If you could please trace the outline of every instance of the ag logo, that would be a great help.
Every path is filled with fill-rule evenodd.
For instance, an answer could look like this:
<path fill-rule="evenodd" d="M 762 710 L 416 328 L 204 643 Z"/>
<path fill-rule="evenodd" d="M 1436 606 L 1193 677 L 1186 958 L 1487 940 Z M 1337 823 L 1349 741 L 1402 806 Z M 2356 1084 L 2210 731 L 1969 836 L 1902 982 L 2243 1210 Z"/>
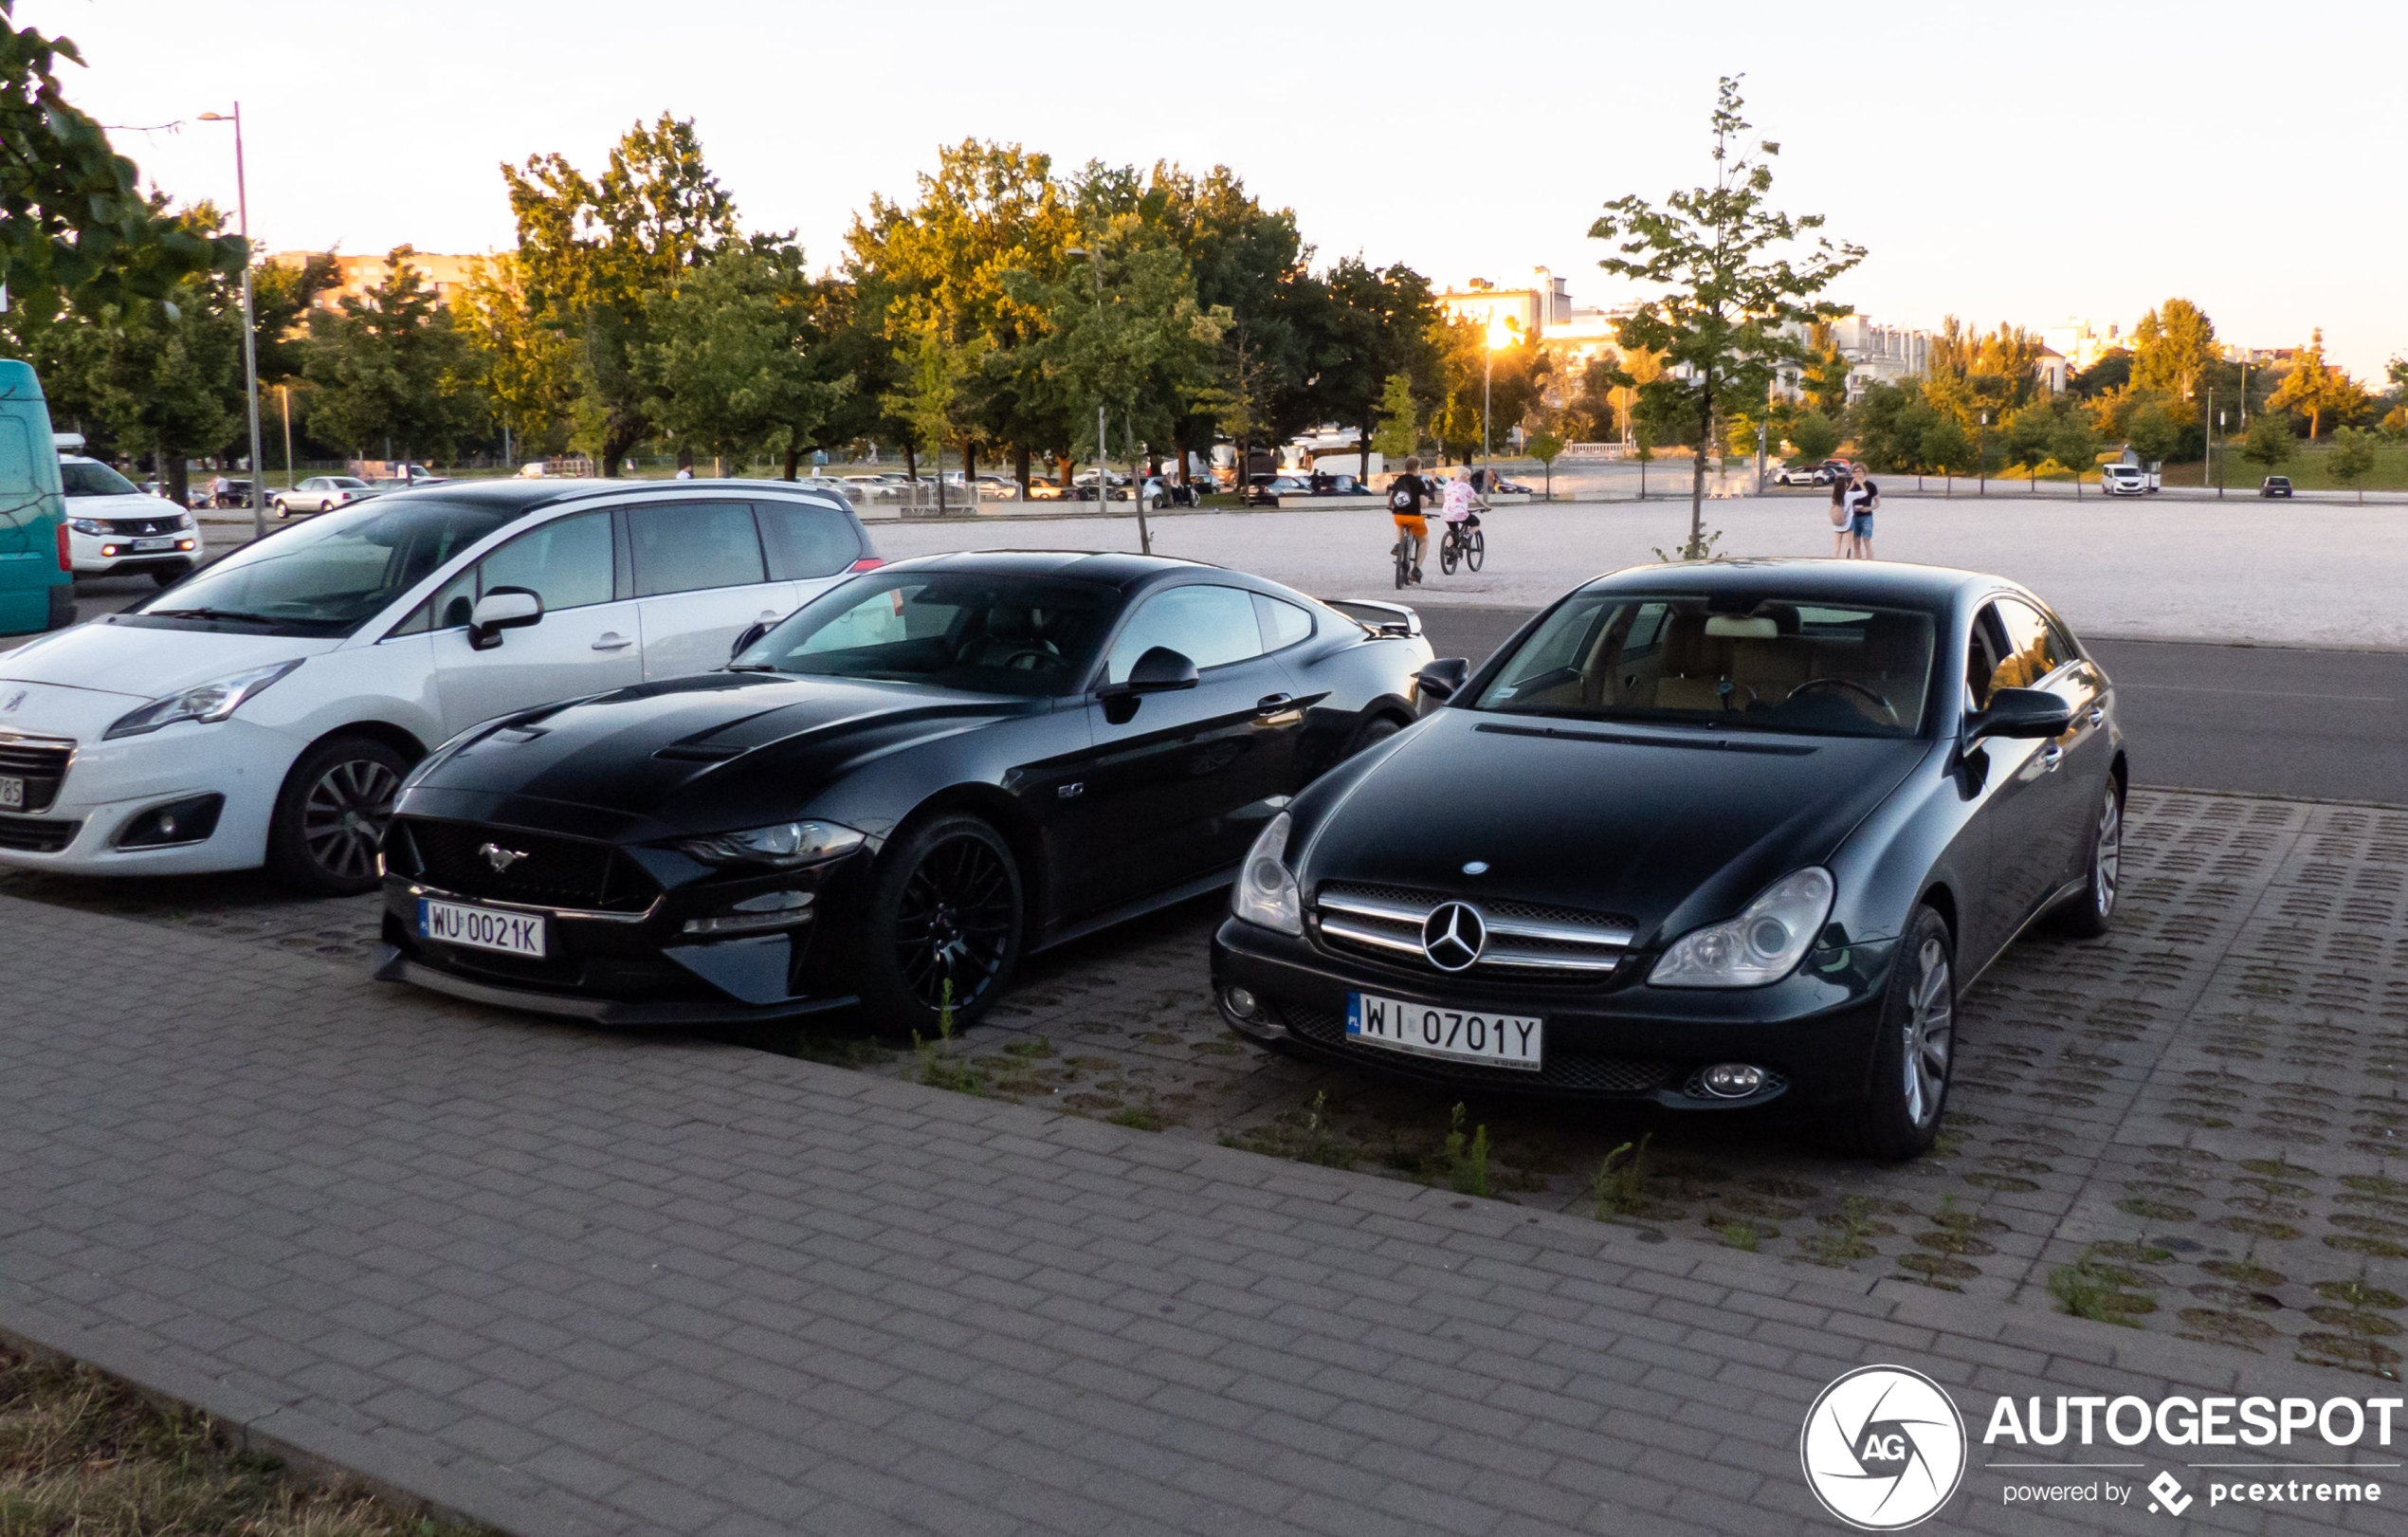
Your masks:
<path fill-rule="evenodd" d="M 1950 1398 L 1935 1381 L 1907 1368 L 1876 1364 L 1846 1374 L 1826 1388 L 1810 1408 L 1801 1436 L 1801 1461 L 1809 1486 L 1831 1512 L 1848 1525 L 1869 1530 L 1895 1530 L 1918 1525 L 1943 1508 L 1958 1489 L 1967 1459 L 1966 1432 Z"/>

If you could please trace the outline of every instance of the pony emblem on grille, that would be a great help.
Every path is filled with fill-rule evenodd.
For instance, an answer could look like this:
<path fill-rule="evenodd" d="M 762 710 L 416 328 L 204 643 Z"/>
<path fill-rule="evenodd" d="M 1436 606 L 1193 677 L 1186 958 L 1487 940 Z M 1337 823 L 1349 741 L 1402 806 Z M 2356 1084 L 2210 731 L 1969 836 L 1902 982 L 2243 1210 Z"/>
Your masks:
<path fill-rule="evenodd" d="M 503 848 L 493 842 L 487 842 L 480 847 L 479 851 L 486 860 L 497 874 L 506 872 L 511 867 L 528 856 L 524 851 Z"/>

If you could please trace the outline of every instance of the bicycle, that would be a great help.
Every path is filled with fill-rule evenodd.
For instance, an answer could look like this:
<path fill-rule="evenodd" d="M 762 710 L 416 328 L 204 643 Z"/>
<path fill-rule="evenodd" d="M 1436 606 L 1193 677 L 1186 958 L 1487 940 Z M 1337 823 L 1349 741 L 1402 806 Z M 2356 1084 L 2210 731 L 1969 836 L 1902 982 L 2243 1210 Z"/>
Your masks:
<path fill-rule="evenodd" d="M 1395 587 L 1400 591 L 1411 585 L 1412 570 L 1409 539 L 1401 534 L 1391 551 L 1395 558 Z"/>
<path fill-rule="evenodd" d="M 1439 558 L 1443 573 L 1452 575 L 1459 560 L 1474 573 L 1480 570 L 1485 555 L 1485 538 L 1481 531 L 1478 516 L 1475 512 L 1460 523 L 1449 523 L 1440 542 Z"/>

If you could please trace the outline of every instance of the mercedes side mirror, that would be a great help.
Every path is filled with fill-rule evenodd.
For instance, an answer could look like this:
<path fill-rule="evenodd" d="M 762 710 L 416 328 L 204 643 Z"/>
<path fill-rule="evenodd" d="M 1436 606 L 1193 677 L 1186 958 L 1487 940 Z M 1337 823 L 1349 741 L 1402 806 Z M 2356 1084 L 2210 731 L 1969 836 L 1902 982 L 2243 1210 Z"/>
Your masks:
<path fill-rule="evenodd" d="M 473 608 L 466 634 L 472 649 L 483 650 L 501 645 L 502 631 L 532 626 L 541 621 L 543 611 L 540 595 L 529 588 L 502 585 L 484 594 Z"/>
<path fill-rule="evenodd" d="M 1414 674 L 1421 697 L 1425 703 L 1442 704 L 1450 700 L 1463 689 L 1469 679 L 1469 664 L 1466 658 L 1441 658 L 1425 665 Z"/>
<path fill-rule="evenodd" d="M 732 662 L 762 638 L 772 627 L 768 622 L 757 620 L 746 627 L 737 637 L 731 647 L 728 659 Z"/>
<path fill-rule="evenodd" d="M 1967 717 L 1965 738 L 1968 745 L 1986 738 L 2044 739 L 2061 736 L 2071 727 L 2072 708 L 2063 699 L 2045 689 L 2003 687 L 1993 690 L 1986 709 Z"/>

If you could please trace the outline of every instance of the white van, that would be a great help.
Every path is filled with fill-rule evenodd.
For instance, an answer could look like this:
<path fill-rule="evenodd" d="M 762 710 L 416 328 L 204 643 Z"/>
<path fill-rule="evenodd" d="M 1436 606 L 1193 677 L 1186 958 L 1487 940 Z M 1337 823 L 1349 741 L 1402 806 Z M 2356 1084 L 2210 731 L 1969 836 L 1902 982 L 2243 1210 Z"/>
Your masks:
<path fill-rule="evenodd" d="M 878 558 L 844 499 L 757 482 L 612 483 L 503 480 L 391 493 L 280 528 L 141 605 L 0 653 L 0 864 L 92 874 L 162 874 L 266 867 L 297 888 L 332 895 L 373 888 L 378 843 L 403 775 L 430 748 L 468 726 L 515 709 L 719 667 L 748 625 L 775 621 Z"/>

